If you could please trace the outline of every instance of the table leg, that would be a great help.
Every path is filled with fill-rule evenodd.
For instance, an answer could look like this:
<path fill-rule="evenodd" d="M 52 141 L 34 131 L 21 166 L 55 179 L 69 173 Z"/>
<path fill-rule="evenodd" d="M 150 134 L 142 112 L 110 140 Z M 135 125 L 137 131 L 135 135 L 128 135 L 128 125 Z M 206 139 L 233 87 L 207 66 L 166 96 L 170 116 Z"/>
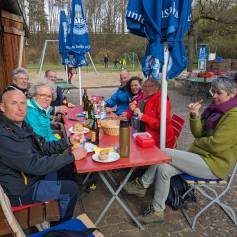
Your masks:
<path fill-rule="evenodd" d="M 118 184 L 114 178 L 109 171 L 105 171 L 106 174 L 111 181 L 116 187 Z"/>
<path fill-rule="evenodd" d="M 91 173 L 88 173 L 82 183 L 83 184 L 85 184 L 89 177 L 90 177 Z"/>
<path fill-rule="evenodd" d="M 99 172 L 99 175 L 101 179 L 109 190 L 113 196 L 112 197 L 107 204 L 103 210 L 100 214 L 95 223 L 97 226 L 102 219 L 108 210 L 111 206 L 114 200 L 116 199 L 125 211 L 137 225 L 140 229 L 144 230 L 144 228 L 142 225 L 133 214 L 129 208 L 122 200 L 118 195 L 124 186 L 128 181 L 132 174 L 134 170 L 132 167 L 116 191 L 114 190 L 108 181 L 103 173 L 104 172 Z"/>

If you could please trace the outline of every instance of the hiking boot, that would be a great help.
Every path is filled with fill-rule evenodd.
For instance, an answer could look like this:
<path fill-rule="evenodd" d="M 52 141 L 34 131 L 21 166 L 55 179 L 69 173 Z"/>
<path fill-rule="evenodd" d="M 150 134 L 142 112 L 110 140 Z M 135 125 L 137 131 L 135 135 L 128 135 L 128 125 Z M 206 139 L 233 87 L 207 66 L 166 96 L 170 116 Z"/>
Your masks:
<path fill-rule="evenodd" d="M 138 220 L 142 223 L 144 224 L 155 223 L 163 222 L 164 220 L 164 211 L 155 211 L 153 205 L 150 205 L 147 210 L 145 210 L 144 214 L 142 216 L 138 216 Z"/>
<path fill-rule="evenodd" d="M 144 188 L 142 184 L 140 182 L 138 178 L 136 178 L 136 179 L 132 181 L 127 183 L 123 188 L 124 190 L 127 194 L 131 194 L 135 195 L 139 197 L 144 197 L 146 193 L 146 188 Z"/>

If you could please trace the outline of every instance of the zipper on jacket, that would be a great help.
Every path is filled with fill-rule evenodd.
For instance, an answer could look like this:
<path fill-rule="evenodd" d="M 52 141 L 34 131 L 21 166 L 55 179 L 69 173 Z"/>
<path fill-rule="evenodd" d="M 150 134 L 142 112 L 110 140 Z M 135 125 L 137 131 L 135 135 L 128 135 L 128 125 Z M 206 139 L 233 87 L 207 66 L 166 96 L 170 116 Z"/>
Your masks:
<path fill-rule="evenodd" d="M 28 185 L 28 179 L 26 175 L 22 172 L 21 173 L 22 177 L 23 176 L 25 186 L 26 185 Z"/>

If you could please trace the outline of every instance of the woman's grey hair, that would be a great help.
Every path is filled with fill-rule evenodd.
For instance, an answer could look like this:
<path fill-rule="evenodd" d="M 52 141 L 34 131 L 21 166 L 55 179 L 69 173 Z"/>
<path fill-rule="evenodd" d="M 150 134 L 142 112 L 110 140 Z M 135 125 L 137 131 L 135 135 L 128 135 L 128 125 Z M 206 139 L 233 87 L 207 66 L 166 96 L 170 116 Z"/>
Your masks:
<path fill-rule="evenodd" d="M 150 76 L 148 79 L 143 82 L 143 85 L 148 82 L 152 83 L 156 88 L 160 89 L 161 88 L 161 84 L 160 80 L 158 80 L 152 79 L 154 78 Z"/>
<path fill-rule="evenodd" d="M 27 69 L 19 67 L 20 68 L 15 68 L 12 72 L 12 77 L 14 81 L 17 81 L 18 79 L 18 74 L 24 74 L 28 76 L 29 76 L 28 71 Z"/>
<path fill-rule="evenodd" d="M 232 93 L 237 93 L 237 84 L 235 80 L 234 81 L 233 77 L 229 76 L 218 76 L 217 79 L 213 80 L 211 84 L 211 87 L 215 90 L 222 90 L 226 91 L 228 95 Z"/>
<path fill-rule="evenodd" d="M 52 93 L 52 100 L 53 102 L 56 98 L 56 87 L 53 82 L 46 80 L 40 80 L 42 81 L 38 81 L 31 86 L 29 90 L 29 93 L 30 97 L 36 96 L 37 94 L 38 89 L 42 87 L 47 87 L 51 89 Z"/>

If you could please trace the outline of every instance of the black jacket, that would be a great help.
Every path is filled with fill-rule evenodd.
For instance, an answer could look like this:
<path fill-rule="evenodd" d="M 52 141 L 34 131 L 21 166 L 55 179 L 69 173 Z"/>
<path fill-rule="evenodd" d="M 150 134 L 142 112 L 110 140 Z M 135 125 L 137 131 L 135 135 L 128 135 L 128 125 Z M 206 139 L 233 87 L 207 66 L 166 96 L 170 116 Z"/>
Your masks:
<path fill-rule="evenodd" d="M 62 89 L 58 86 L 56 88 L 56 92 L 57 96 L 56 100 L 51 102 L 51 105 L 52 107 L 64 105 L 63 104 L 64 97 Z"/>
<path fill-rule="evenodd" d="M 16 84 L 12 84 L 11 87 L 13 87 L 23 92 L 23 95 L 24 93 L 27 98 L 28 96 L 28 89 L 23 89 L 18 87 Z"/>
<path fill-rule="evenodd" d="M 64 140 L 53 142 L 47 142 L 42 138 L 33 133 L 33 130 L 26 124 L 24 122 L 21 128 L 8 119 L 0 112 L 0 182 L 8 196 L 19 196 L 30 186 L 47 174 L 57 170 L 74 161 L 74 157 L 72 153 L 68 152 L 61 154 L 64 150 L 68 148 L 68 144 L 66 140 Z"/>

